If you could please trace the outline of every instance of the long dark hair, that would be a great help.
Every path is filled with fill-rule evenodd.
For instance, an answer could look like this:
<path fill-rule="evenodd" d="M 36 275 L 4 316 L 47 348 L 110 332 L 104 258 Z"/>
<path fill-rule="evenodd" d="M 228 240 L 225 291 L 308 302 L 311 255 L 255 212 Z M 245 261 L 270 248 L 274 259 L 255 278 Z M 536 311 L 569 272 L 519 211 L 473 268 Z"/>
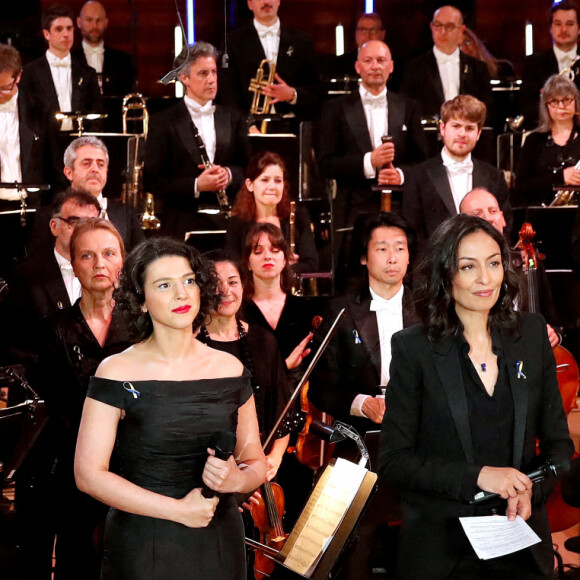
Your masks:
<path fill-rule="evenodd" d="M 133 340 L 137 342 L 143 340 L 151 335 L 153 331 L 153 325 L 149 313 L 141 311 L 145 300 L 144 284 L 149 265 L 160 258 L 167 256 L 176 256 L 185 258 L 190 265 L 195 275 L 200 292 L 200 309 L 193 323 L 193 331 L 197 330 L 205 320 L 212 310 L 216 309 L 219 302 L 219 296 L 217 292 L 217 277 L 212 264 L 202 258 L 197 250 L 191 246 L 173 239 L 161 237 L 144 241 L 134 248 L 127 257 L 121 276 L 119 287 L 114 293 L 115 307 Z"/>
<path fill-rule="evenodd" d="M 266 168 L 273 165 L 281 168 L 284 180 L 284 188 L 282 198 L 276 208 L 276 214 L 278 218 L 283 219 L 289 216 L 290 212 L 290 202 L 288 192 L 289 186 L 288 186 L 286 165 L 282 159 L 278 154 L 268 151 L 263 151 L 258 153 L 251 158 L 246 170 L 246 178 L 253 182 L 264 172 Z M 256 221 L 257 215 L 254 193 L 250 191 L 244 183 L 237 195 L 235 204 L 232 211 L 232 215 L 237 216 L 244 221 L 251 222 Z"/>
<path fill-rule="evenodd" d="M 490 224 L 481 218 L 464 214 L 459 214 L 443 222 L 432 235 L 425 256 L 414 273 L 414 301 L 416 312 L 425 325 L 430 340 L 434 341 L 444 336 L 457 333 L 463 330 L 463 326 L 455 311 L 455 302 L 452 295 L 452 281 L 458 270 L 458 249 L 463 238 L 475 232 L 482 231 L 494 240 L 500 248 L 504 277 L 498 300 L 491 310 L 489 317 L 489 326 L 514 328 L 516 321 L 513 305 L 518 293 L 517 277 L 510 262 L 509 248 L 503 235 Z"/>
<path fill-rule="evenodd" d="M 282 251 L 286 262 L 281 274 L 281 289 L 286 292 L 290 289 L 290 272 L 289 268 L 290 250 L 281 230 L 276 226 L 270 223 L 265 222 L 255 224 L 247 234 L 243 249 L 242 256 L 244 294 L 244 298 L 248 299 L 252 297 L 255 289 L 254 286 L 253 275 L 248 266 L 249 258 L 251 254 L 257 246 L 259 238 L 261 234 L 266 234 L 270 242 L 273 247 Z"/>

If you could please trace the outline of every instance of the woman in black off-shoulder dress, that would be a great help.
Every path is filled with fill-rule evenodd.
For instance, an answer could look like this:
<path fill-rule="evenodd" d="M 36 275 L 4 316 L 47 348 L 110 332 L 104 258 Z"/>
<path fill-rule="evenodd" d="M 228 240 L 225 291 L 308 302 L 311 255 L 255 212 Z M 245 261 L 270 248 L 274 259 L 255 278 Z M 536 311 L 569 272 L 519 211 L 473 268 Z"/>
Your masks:
<path fill-rule="evenodd" d="M 141 342 L 102 363 L 91 382 L 83 414 L 75 461 L 75 474 L 79 488 L 111 506 L 106 525 L 102 578 L 124 580 L 245 579 L 244 537 L 241 517 L 232 493 L 250 493 L 265 480 L 265 460 L 260 445 L 254 402 L 247 372 L 235 357 L 212 349 L 194 339 L 191 326 L 196 330 L 216 303 L 216 273 L 202 261 L 194 249 L 173 240 L 160 238 L 142 243 L 128 258 L 116 297 L 118 310 L 126 315 Z M 234 454 L 226 461 L 214 457 L 214 434 L 227 432 L 236 434 Z M 219 493 L 208 500 L 202 494 L 202 486 Z M 115 472 L 109 469 L 109 461 L 115 448 Z"/>

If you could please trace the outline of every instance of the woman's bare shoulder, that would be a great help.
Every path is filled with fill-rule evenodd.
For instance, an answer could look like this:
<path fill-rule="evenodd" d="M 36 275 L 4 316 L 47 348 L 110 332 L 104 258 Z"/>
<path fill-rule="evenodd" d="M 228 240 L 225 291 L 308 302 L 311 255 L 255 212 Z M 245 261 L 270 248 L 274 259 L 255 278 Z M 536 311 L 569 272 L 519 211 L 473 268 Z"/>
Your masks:
<path fill-rule="evenodd" d="M 139 352 L 140 350 L 139 345 L 134 345 L 119 353 L 111 356 L 104 359 L 98 366 L 95 376 L 113 380 L 126 380 L 128 376 L 133 376 L 135 368 L 139 370 L 141 357 Z"/>

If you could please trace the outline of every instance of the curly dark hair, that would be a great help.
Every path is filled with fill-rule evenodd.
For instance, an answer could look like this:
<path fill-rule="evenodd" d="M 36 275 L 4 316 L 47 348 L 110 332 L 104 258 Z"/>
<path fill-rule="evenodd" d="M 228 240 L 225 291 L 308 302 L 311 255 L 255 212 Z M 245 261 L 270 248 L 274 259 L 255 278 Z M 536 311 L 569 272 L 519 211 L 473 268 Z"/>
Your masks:
<path fill-rule="evenodd" d="M 290 288 L 290 275 L 289 260 L 291 256 L 289 246 L 279 228 L 271 223 L 256 223 L 248 233 L 245 241 L 242 253 L 242 274 L 244 290 L 244 298 L 248 299 L 252 297 L 255 291 L 252 271 L 248 268 L 249 257 L 257 246 L 259 238 L 261 234 L 266 234 L 273 247 L 282 251 L 284 255 L 286 262 L 281 274 L 281 287 L 286 293 Z"/>
<path fill-rule="evenodd" d="M 191 246 L 168 237 L 160 237 L 147 240 L 141 243 L 130 252 L 125 262 L 121 277 L 119 287 L 114 291 L 115 307 L 133 340 L 137 342 L 143 340 L 151 335 L 153 331 L 153 325 L 149 314 L 141 310 L 145 300 L 144 286 L 148 267 L 151 263 L 165 256 L 177 256 L 185 258 L 189 263 L 196 277 L 196 282 L 200 290 L 200 306 L 199 311 L 193 322 L 193 331 L 197 330 L 204 322 L 212 310 L 216 309 L 219 303 L 219 297 L 217 293 L 218 281 L 213 265 L 200 255 L 198 251 Z"/>
<path fill-rule="evenodd" d="M 478 231 L 482 231 L 494 240 L 500 248 L 504 277 L 498 300 L 491 310 L 488 322 L 489 326 L 513 328 L 517 322 L 513 307 L 518 294 L 518 283 L 517 276 L 511 264 L 509 247 L 503 235 L 490 224 L 481 218 L 464 214 L 458 214 L 444 221 L 431 236 L 426 254 L 414 273 L 414 290 L 413 294 L 416 313 L 425 325 L 429 339 L 434 341 L 451 334 L 455 334 L 463 330 L 463 326 L 456 313 L 452 293 L 452 281 L 458 270 L 457 254 L 459 246 L 463 238 Z"/>
<path fill-rule="evenodd" d="M 286 166 L 283 160 L 278 154 L 268 151 L 263 151 L 256 154 L 251 158 L 246 170 L 246 178 L 253 182 L 264 172 L 266 168 L 273 165 L 281 168 L 284 178 L 284 188 L 282 198 L 278 204 L 276 209 L 277 217 L 283 219 L 289 216 L 290 212 L 290 201 L 288 193 L 289 187 L 288 183 Z M 232 215 L 237 216 L 242 220 L 248 222 L 255 222 L 257 218 L 256 211 L 256 204 L 253 192 L 250 191 L 244 183 L 237 195 L 235 204 L 232 210 Z"/>

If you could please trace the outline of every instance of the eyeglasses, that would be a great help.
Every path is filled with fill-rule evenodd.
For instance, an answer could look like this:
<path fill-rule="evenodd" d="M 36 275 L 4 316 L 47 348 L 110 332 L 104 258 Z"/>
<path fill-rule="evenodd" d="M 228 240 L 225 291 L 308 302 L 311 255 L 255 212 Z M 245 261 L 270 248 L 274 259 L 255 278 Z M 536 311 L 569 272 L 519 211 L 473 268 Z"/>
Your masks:
<path fill-rule="evenodd" d="M 18 79 L 18 74 L 14 79 L 12 83 L 9 87 L 0 87 L 0 94 L 7 94 L 12 92 L 16 84 Z"/>
<path fill-rule="evenodd" d="M 439 32 L 442 28 L 443 30 L 444 28 L 445 32 L 449 33 L 453 31 L 461 26 L 453 23 L 441 23 L 437 21 L 435 21 L 431 23 L 432 28 L 433 28 Z"/>
<path fill-rule="evenodd" d="M 549 107 L 556 108 L 560 105 L 562 105 L 566 107 L 570 106 L 575 101 L 574 97 L 572 97 L 568 96 L 560 99 L 555 98 L 550 100 L 546 103 Z"/>
<path fill-rule="evenodd" d="M 59 216 L 55 216 L 55 218 L 59 219 L 64 222 L 69 226 L 67 227 L 73 228 L 77 226 L 83 218 L 76 216 L 71 216 L 67 218 L 66 218 Z"/>
<path fill-rule="evenodd" d="M 360 33 L 365 33 L 371 35 L 377 34 L 382 29 L 378 27 L 367 28 L 367 27 L 357 26 L 356 31 Z"/>

